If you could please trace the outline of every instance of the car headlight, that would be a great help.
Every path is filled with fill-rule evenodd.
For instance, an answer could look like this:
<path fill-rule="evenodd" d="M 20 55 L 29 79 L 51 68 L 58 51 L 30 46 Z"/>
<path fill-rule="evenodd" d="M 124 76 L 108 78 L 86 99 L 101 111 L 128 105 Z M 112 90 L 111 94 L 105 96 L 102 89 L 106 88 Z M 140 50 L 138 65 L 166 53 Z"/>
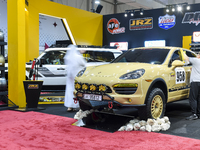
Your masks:
<path fill-rule="evenodd" d="M 83 69 L 80 71 L 79 72 L 77 75 L 77 77 L 79 77 L 83 75 L 86 69 L 85 67 L 84 69 Z"/>
<path fill-rule="evenodd" d="M 120 79 L 126 80 L 129 79 L 136 79 L 141 77 L 145 72 L 145 70 L 143 69 L 140 69 L 133 71 L 125 74 L 120 77 Z"/>

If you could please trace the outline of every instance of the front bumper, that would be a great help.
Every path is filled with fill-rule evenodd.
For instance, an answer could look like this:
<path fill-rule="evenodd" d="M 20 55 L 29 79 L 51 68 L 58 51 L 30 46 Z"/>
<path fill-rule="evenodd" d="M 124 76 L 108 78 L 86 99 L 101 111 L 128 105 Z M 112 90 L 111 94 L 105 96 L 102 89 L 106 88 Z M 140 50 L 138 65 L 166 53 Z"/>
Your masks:
<path fill-rule="evenodd" d="M 133 107 L 137 108 L 138 107 L 143 107 L 147 105 L 145 104 L 129 104 L 131 103 L 125 104 L 119 103 L 119 102 L 115 100 L 115 98 L 105 93 L 100 95 L 102 96 L 102 100 L 101 101 L 91 100 L 83 99 L 83 94 L 86 94 L 83 92 L 79 92 L 79 90 L 76 94 L 76 100 L 78 100 L 80 104 L 81 103 L 85 103 L 83 104 L 88 105 L 92 108 L 90 109 L 94 108 L 107 107 L 111 109 L 113 108 L 113 109 L 117 108 L 126 107 Z"/>

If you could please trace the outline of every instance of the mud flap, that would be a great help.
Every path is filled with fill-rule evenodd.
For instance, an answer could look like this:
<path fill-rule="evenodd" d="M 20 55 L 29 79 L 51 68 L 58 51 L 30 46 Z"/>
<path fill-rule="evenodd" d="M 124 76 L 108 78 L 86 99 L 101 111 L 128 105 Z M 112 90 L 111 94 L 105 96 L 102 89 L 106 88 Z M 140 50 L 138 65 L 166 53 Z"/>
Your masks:
<path fill-rule="evenodd" d="M 119 128 L 127 123 L 131 120 L 134 119 L 134 116 L 129 116 L 118 114 L 111 113 L 105 112 L 94 111 L 94 112 L 86 117 L 85 117 L 80 121 L 79 122 L 83 123 L 82 127 L 91 128 L 91 129 L 95 129 L 108 132 L 113 132 L 118 131 Z"/>
<path fill-rule="evenodd" d="M 91 110 L 93 108 L 89 101 L 85 100 L 80 100 L 79 103 L 80 109 L 84 111 L 89 110 Z"/>

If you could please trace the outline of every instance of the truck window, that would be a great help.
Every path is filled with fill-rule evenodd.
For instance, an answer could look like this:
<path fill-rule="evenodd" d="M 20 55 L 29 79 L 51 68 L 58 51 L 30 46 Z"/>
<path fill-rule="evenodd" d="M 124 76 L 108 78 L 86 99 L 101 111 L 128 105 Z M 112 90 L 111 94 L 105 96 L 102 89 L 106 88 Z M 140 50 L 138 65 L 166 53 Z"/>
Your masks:
<path fill-rule="evenodd" d="M 46 52 L 46 53 L 44 56 L 43 54 L 44 64 L 53 65 L 64 65 L 64 57 L 66 52 L 64 51 L 49 51 L 51 52 Z"/>
<path fill-rule="evenodd" d="M 108 62 L 112 61 L 115 57 L 113 53 L 114 52 L 104 51 L 86 51 L 83 55 L 83 56 L 87 62 Z"/>
<path fill-rule="evenodd" d="M 188 57 L 196 57 L 195 53 L 193 53 L 189 51 L 183 50 L 183 52 L 185 52 Z M 190 66 L 193 65 L 189 62 L 185 62 L 185 66 Z"/>
<path fill-rule="evenodd" d="M 95 58 L 97 62 L 109 62 L 113 60 L 115 58 L 113 53 L 112 52 L 104 51 L 100 51 L 98 52 L 97 50 L 95 53 L 94 51 Z"/>

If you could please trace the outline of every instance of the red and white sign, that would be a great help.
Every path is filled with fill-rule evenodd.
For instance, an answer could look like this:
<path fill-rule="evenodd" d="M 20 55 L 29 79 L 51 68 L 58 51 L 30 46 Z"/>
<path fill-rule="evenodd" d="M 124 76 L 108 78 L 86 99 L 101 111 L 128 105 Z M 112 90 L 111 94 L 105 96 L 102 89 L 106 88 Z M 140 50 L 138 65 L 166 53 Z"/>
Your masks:
<path fill-rule="evenodd" d="M 200 31 L 196 31 L 198 32 L 193 32 L 193 42 L 200 42 Z"/>
<path fill-rule="evenodd" d="M 128 50 L 128 42 L 110 42 L 110 46 L 117 46 L 117 49 L 120 50 Z"/>
<path fill-rule="evenodd" d="M 109 33 L 114 34 L 125 33 L 125 27 L 121 27 L 120 29 L 120 23 L 116 18 L 112 18 L 108 21 L 107 25 L 107 29 Z"/>

